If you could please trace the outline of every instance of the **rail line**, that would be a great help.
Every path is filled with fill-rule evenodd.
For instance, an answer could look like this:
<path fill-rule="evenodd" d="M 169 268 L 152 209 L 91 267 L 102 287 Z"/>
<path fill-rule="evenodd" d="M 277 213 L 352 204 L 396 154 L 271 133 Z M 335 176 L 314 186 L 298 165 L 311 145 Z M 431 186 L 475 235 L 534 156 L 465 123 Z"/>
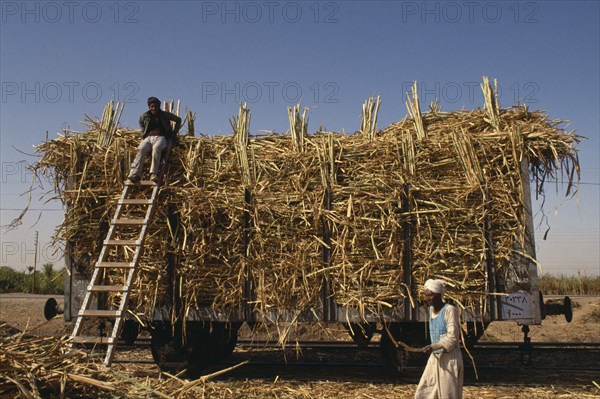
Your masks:
<path fill-rule="evenodd" d="M 365 347 L 360 347 L 352 341 L 328 341 L 302 340 L 300 341 L 290 341 L 285 346 L 286 351 L 298 347 L 301 349 L 348 350 L 374 350 L 379 349 L 379 341 L 373 341 Z M 563 351 L 600 350 L 600 342 L 530 342 L 528 345 L 533 349 L 537 351 Z M 525 343 L 521 341 L 501 342 L 481 341 L 472 349 L 485 351 L 492 350 L 522 350 Z M 273 341 L 264 340 L 239 339 L 235 348 L 250 349 L 282 349 L 281 345 Z M 135 346 L 141 347 L 150 345 L 151 338 L 147 337 L 141 337 L 135 340 Z M 120 345 L 124 345 L 121 341 Z"/>
<path fill-rule="evenodd" d="M 311 379 L 315 371 L 337 369 L 352 370 L 356 373 L 365 372 L 370 373 L 388 370 L 379 356 L 379 342 L 373 342 L 361 349 L 351 341 L 304 341 L 292 342 L 283 350 L 276 342 L 264 340 L 243 340 L 238 341 L 237 348 L 231 358 L 221 363 L 220 366 L 231 366 L 243 360 L 250 360 L 243 373 L 258 376 L 272 369 L 283 371 L 294 378 L 305 374 Z M 489 354 L 493 357 L 484 361 L 476 360 L 475 366 L 472 365 L 467 354 L 463 354 L 466 372 L 479 372 L 503 370 L 517 372 L 525 370 L 547 372 L 583 372 L 600 373 L 600 361 L 592 359 L 600 359 L 600 342 L 532 342 L 528 348 L 521 342 L 481 342 L 470 352 L 476 356 Z M 581 363 L 575 360 L 565 362 L 561 360 L 553 363 L 547 360 L 556 355 L 572 355 L 584 353 L 591 361 Z M 126 352 L 137 347 L 121 347 L 119 359 L 115 359 L 115 363 L 154 363 L 149 359 L 129 359 Z M 533 355 L 545 353 L 546 358 L 535 358 L 527 364 L 523 364 L 523 356 L 518 357 L 519 352 Z M 402 373 L 419 374 L 423 367 L 424 366 L 408 366 L 402 369 Z M 293 355 L 297 348 L 302 355 L 298 358 Z"/>
<path fill-rule="evenodd" d="M 371 342 L 368 346 L 361 348 L 351 341 L 303 341 L 290 341 L 286 346 L 287 349 L 297 346 L 301 348 L 346 349 L 354 349 L 352 350 L 362 349 L 379 348 L 379 342 Z M 562 350 L 569 349 L 580 350 L 600 350 L 600 342 L 530 342 L 529 345 L 536 350 L 551 350 L 555 349 Z M 509 342 L 501 342 L 481 341 L 473 347 L 475 350 L 502 349 L 520 349 L 525 344 L 519 341 Z M 236 347 L 245 348 L 281 348 L 281 346 L 275 342 L 266 340 L 245 340 L 239 339 Z"/>
<path fill-rule="evenodd" d="M 405 383 L 417 383 L 423 370 L 423 366 L 415 367 L 406 367 L 399 372 L 395 372 L 380 362 L 310 362 L 300 361 L 288 362 L 272 360 L 251 360 L 238 358 L 228 360 L 212 366 L 206 370 L 206 375 L 238 364 L 245 360 L 249 360 L 247 364 L 241 368 L 227 374 L 220 378 L 236 380 L 243 379 L 284 379 L 288 381 L 307 382 L 320 380 L 364 382 L 373 383 L 388 383 L 392 381 L 399 381 Z M 576 380 L 589 381 L 597 379 L 600 374 L 600 368 L 576 367 L 560 367 L 530 366 L 526 368 L 515 365 L 478 365 L 465 364 L 465 377 L 468 385 L 521 386 L 536 386 L 551 383 L 563 386 L 579 386 L 571 382 Z M 149 360 L 128 361 L 120 359 L 115 359 L 114 364 L 127 363 L 135 363 L 153 366 L 154 362 Z"/>

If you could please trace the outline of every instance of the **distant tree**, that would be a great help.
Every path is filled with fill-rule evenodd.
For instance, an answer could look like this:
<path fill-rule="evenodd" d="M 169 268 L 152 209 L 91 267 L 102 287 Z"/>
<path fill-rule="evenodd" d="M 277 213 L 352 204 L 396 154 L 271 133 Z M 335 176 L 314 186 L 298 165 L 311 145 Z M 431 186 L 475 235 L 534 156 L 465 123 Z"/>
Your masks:
<path fill-rule="evenodd" d="M 40 284 L 43 292 L 47 294 L 52 292 L 52 282 L 54 275 L 53 263 L 46 263 L 42 265 L 42 273 L 44 277 L 43 282 L 44 283 Z"/>
<path fill-rule="evenodd" d="M 43 273 L 46 277 L 48 280 L 52 279 L 54 271 L 53 268 L 53 264 L 51 263 L 45 263 L 43 266 Z"/>
<path fill-rule="evenodd" d="M 0 292 L 4 293 L 9 292 L 16 292 L 20 291 L 23 283 L 23 279 L 21 275 L 8 266 L 2 266 L 0 269 Z"/>
<path fill-rule="evenodd" d="M 28 272 L 24 270 L 17 271 L 8 266 L 0 266 L 0 293 L 4 293 L 21 292 L 28 293 L 32 292 L 33 268 Z M 36 275 L 40 281 L 36 290 L 37 294 L 42 292 L 47 294 L 64 295 L 64 282 L 65 268 L 54 270 L 53 265 L 49 263 L 42 266 L 42 272 L 37 271 Z"/>

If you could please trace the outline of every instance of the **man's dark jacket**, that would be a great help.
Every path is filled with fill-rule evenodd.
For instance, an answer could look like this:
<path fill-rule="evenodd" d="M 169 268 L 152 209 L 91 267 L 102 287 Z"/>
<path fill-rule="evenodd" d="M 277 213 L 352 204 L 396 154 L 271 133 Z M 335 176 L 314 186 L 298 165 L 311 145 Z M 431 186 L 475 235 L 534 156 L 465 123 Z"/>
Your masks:
<path fill-rule="evenodd" d="M 169 141 L 173 141 L 176 137 L 181 127 L 182 123 L 182 119 L 176 115 L 166 111 L 159 110 L 158 114 L 159 120 L 164 128 L 165 136 Z M 139 125 L 141 129 L 142 139 L 146 138 L 150 132 L 148 130 L 152 116 L 149 110 L 142 114 L 139 119 Z M 171 125 L 171 121 L 175 121 L 175 128 L 173 129 Z"/>

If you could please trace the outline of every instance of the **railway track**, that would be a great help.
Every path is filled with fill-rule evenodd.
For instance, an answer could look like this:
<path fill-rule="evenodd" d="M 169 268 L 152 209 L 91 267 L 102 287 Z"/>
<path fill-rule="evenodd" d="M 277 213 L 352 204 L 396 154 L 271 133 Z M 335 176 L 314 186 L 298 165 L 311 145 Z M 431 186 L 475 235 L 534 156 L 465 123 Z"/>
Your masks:
<path fill-rule="evenodd" d="M 594 349 L 600 350 L 600 342 L 531 342 L 530 345 L 538 350 L 555 349 L 563 350 L 564 349 L 575 349 L 579 350 Z M 359 349 L 356 344 L 351 341 L 294 341 L 285 346 L 289 348 L 297 345 L 302 348 L 320 348 L 343 349 Z M 482 341 L 475 345 L 475 350 L 508 349 L 520 349 L 524 342 L 494 342 Z M 276 342 L 263 340 L 245 340 L 239 339 L 236 347 L 245 348 L 281 348 Z M 378 342 L 372 342 L 365 348 L 370 348 L 377 349 L 379 346 Z"/>
<path fill-rule="evenodd" d="M 256 360 L 234 354 L 229 360 L 205 369 L 202 374 L 211 374 L 239 364 L 248 360 L 248 364 L 227 373 L 217 379 L 224 381 L 236 382 L 245 381 L 254 381 L 259 384 L 270 384 L 279 381 L 289 384 L 314 384 L 320 382 L 339 383 L 375 386 L 392 384 L 407 385 L 417 385 L 424 367 L 407 367 L 400 372 L 394 372 L 380 362 L 377 358 L 371 362 L 357 361 L 327 361 L 323 362 L 307 361 L 283 361 L 280 356 Z M 484 364 L 477 363 L 476 368 L 465 357 L 465 386 L 495 387 L 527 387 L 552 386 L 566 388 L 570 387 L 579 389 L 583 386 L 589 386 L 600 377 L 600 369 L 594 368 L 561 366 L 557 367 L 549 367 L 540 365 L 524 368 L 518 365 Z M 143 366 L 149 376 L 156 375 L 158 368 L 152 364 L 144 364 Z M 124 365 L 128 370 L 132 366 Z"/>
<path fill-rule="evenodd" d="M 299 347 L 303 349 L 308 348 L 351 350 L 379 349 L 379 343 L 376 341 L 371 342 L 368 346 L 361 348 L 351 341 L 325 341 L 302 340 L 298 341 L 290 341 L 285 347 L 288 351 L 292 348 Z M 537 351 L 586 350 L 600 350 L 600 342 L 531 342 L 530 346 Z M 519 341 L 509 342 L 481 341 L 473 347 L 476 350 L 519 350 L 523 348 L 524 343 Z M 236 347 L 246 349 L 282 349 L 280 345 L 274 341 L 264 340 L 260 340 L 238 339 Z M 135 345 L 141 347 L 150 345 L 150 337 L 141 337 L 135 340 Z M 120 345 L 124 345 L 121 341 Z"/>
<path fill-rule="evenodd" d="M 343 370 L 359 375 L 366 373 L 372 376 L 383 374 L 389 379 L 390 375 L 381 359 L 377 342 L 370 343 L 367 347 L 359 348 L 352 341 L 300 341 L 291 343 L 283 350 L 276 342 L 261 340 L 239 340 L 234 353 L 229 359 L 213 367 L 228 367 L 248 359 L 249 364 L 233 374 L 250 378 L 260 378 L 275 371 L 295 378 L 308 379 L 323 376 L 323 370 L 327 370 L 326 375 L 344 375 Z M 524 372 L 542 372 L 593 373 L 597 379 L 600 374 L 600 342 L 533 342 L 529 347 L 520 342 L 480 342 L 470 353 L 475 359 L 474 365 L 470 360 L 470 354 L 463 352 L 466 372 L 471 374 L 502 371 L 515 373 Z M 126 354 L 149 344 L 143 339 L 137 347 L 129 348 L 122 347 L 115 363 L 130 363 L 153 364 L 153 359 L 132 358 Z M 404 367 L 401 373 L 409 376 L 420 375 L 423 364 Z"/>

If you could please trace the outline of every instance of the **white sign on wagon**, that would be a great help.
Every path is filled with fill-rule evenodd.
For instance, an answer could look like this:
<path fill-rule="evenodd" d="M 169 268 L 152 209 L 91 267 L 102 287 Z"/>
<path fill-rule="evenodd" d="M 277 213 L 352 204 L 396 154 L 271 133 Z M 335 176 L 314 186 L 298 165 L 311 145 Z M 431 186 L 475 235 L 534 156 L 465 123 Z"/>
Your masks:
<path fill-rule="evenodd" d="M 532 295 L 528 292 L 523 291 L 519 292 L 511 293 L 506 296 L 499 297 L 499 307 L 500 319 L 506 320 L 517 319 L 528 319 L 532 318 Z"/>

